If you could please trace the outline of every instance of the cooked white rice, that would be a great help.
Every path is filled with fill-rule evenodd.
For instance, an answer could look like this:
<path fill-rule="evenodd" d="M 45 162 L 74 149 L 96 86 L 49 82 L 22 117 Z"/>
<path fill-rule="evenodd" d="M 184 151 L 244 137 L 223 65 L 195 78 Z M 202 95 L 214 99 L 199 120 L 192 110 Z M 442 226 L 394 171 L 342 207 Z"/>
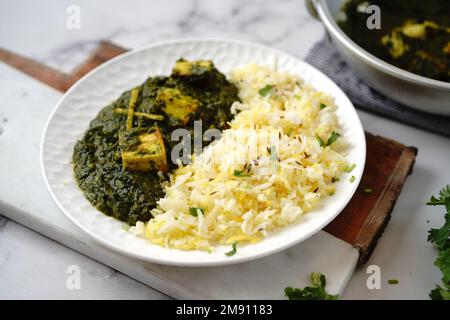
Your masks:
<path fill-rule="evenodd" d="M 230 80 L 238 86 L 241 102 L 233 105 L 232 110 L 236 115 L 229 129 L 224 131 L 220 140 L 214 142 L 188 165 L 178 169 L 170 176 L 170 182 L 165 188 L 166 194 L 153 211 L 155 218 L 146 223 L 140 222 L 129 230 L 149 239 L 152 243 L 173 248 L 188 250 L 211 250 L 218 245 L 246 242 L 254 243 L 264 238 L 268 233 L 297 220 L 301 215 L 317 206 L 321 199 L 334 193 L 334 182 L 341 176 L 347 165 L 344 155 L 345 149 L 345 140 L 342 136 L 329 146 L 320 146 L 319 139 L 326 143 L 333 132 L 341 132 L 335 112 L 336 107 L 331 97 L 304 84 L 297 77 L 255 65 L 251 65 L 232 72 Z"/>

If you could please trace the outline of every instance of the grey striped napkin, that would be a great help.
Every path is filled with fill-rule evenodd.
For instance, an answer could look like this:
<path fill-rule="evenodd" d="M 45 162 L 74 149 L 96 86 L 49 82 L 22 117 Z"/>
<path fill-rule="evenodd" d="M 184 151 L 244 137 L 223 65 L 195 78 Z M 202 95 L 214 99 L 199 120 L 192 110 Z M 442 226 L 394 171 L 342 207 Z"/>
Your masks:
<path fill-rule="evenodd" d="M 323 72 L 338 84 L 349 97 L 357 108 L 367 111 L 419 128 L 446 136 L 450 136 L 450 117 L 430 114 L 412 109 L 391 100 L 367 86 L 362 80 L 358 79 L 347 64 L 342 59 L 332 43 L 327 39 L 323 39 L 312 47 L 305 60 Z"/>

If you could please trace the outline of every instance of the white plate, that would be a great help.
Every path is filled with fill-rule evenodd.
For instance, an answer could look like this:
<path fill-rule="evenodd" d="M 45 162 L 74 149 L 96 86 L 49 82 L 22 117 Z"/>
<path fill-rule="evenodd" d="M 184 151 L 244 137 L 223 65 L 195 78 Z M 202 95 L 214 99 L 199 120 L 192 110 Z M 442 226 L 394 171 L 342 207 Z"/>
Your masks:
<path fill-rule="evenodd" d="M 308 64 L 282 52 L 266 47 L 249 43 L 209 39 L 192 39 L 159 43 L 126 53 L 100 66 L 81 79 L 62 97 L 51 114 L 43 133 L 41 148 L 41 162 L 43 174 L 50 193 L 56 203 L 68 218 L 88 234 L 109 248 L 139 259 L 164 264 L 186 266 L 207 266 L 231 264 L 250 260 L 268 255 L 282 250 L 301 242 L 320 230 L 337 216 L 350 200 L 358 185 L 364 169 L 366 151 L 364 131 L 353 105 L 342 91 L 330 79 Z M 338 182 L 335 195 L 323 200 L 319 208 L 305 215 L 297 222 L 271 234 L 261 242 L 239 247 L 236 255 L 229 257 L 223 253 L 230 250 L 229 246 L 218 247 L 212 254 L 201 251 L 184 251 L 160 247 L 123 230 L 124 223 L 105 215 L 98 211 L 87 201 L 74 180 L 71 159 L 74 144 L 83 134 L 90 122 L 105 105 L 115 99 L 124 91 L 143 82 L 150 75 L 162 75 L 169 74 L 174 62 L 181 57 L 188 59 L 212 59 L 220 71 L 225 72 L 252 62 L 273 67 L 275 60 L 280 71 L 285 71 L 298 75 L 317 89 L 328 93 L 333 96 L 338 107 L 337 113 L 342 127 L 342 134 L 350 143 L 347 161 L 357 165 L 353 171 Z M 353 183 L 348 182 L 351 175 L 357 177 Z"/>

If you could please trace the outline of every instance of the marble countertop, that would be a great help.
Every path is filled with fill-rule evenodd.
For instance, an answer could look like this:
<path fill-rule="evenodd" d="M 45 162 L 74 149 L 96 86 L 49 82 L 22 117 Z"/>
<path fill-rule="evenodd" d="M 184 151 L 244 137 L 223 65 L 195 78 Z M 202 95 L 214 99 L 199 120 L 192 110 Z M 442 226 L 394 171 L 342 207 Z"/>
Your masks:
<path fill-rule="evenodd" d="M 283 50 L 301 58 L 305 56 L 308 51 L 324 34 L 322 26 L 308 15 L 301 0 L 210 0 L 94 1 L 24 1 L 2 0 L 0 4 L 0 47 L 28 56 L 58 69 L 69 71 L 86 58 L 100 40 L 108 40 L 125 47 L 134 48 L 156 41 L 174 38 L 211 36 L 246 40 L 258 42 Z M 437 192 L 444 184 L 450 183 L 450 172 L 442 172 L 442 163 L 447 163 L 450 158 L 450 140 L 365 113 L 358 112 L 367 131 L 380 134 L 420 148 L 414 174 L 409 178 L 394 210 L 392 218 L 386 230 L 368 264 L 380 266 L 384 280 L 382 290 L 368 290 L 366 284 L 367 275 L 365 268 L 357 270 L 342 298 L 378 299 L 383 298 L 426 298 L 430 289 L 441 280 L 439 272 L 433 265 L 435 252 L 426 241 L 427 229 L 440 224 L 442 219 L 439 208 L 427 208 L 424 204 L 430 195 Z M 115 299 L 167 299 L 164 295 L 116 271 L 40 235 L 4 217 L 0 217 L 0 299 L 23 298 L 37 298 L 76 299 L 80 298 Z M 79 266 L 84 282 L 82 290 L 67 290 L 67 267 L 75 264 Z M 81 29 L 69 30 L 66 25 L 68 16 L 67 8 L 74 4 L 80 9 Z M 389 278 L 400 279 L 400 284 L 394 287 L 385 284 Z"/>

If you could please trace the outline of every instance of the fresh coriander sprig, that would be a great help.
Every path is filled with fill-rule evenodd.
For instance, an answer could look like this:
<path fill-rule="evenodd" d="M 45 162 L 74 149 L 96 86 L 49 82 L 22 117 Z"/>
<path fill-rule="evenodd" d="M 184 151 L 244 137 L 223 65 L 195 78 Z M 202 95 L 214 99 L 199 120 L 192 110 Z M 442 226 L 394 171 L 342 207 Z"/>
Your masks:
<path fill-rule="evenodd" d="M 432 196 L 431 197 L 429 201 L 428 200 L 427 205 L 434 205 L 432 206 L 439 205 L 443 205 L 447 208 L 446 209 L 448 213 L 450 210 L 450 185 L 447 185 L 441 189 L 438 197 Z"/>
<path fill-rule="evenodd" d="M 431 198 L 427 203 L 427 205 L 441 205 L 446 208 L 445 221 L 443 226 L 438 229 L 432 229 L 429 231 L 427 240 L 432 243 L 435 244 L 439 251 L 438 256 L 434 264 L 439 268 L 442 273 L 443 277 L 442 276 L 443 287 L 437 286 L 429 294 L 432 300 L 450 300 L 450 185 L 448 185 L 442 188 L 437 197 L 433 196 Z"/>
<path fill-rule="evenodd" d="M 297 288 L 289 287 L 285 288 L 285 294 L 289 300 L 336 300 L 340 297 L 337 295 L 332 295 L 328 293 L 325 289 L 326 285 L 326 276 L 320 273 L 314 272 L 311 274 L 311 278 L 312 286 L 301 289 Z"/>
<path fill-rule="evenodd" d="M 438 249 L 442 251 L 450 248 L 450 184 L 441 189 L 438 197 L 432 196 L 426 205 L 434 205 L 432 206 L 441 205 L 446 208 L 445 220 L 444 224 L 441 228 L 437 229 L 433 229 L 429 230 L 428 236 L 427 240 L 432 243 L 436 245 Z"/>

